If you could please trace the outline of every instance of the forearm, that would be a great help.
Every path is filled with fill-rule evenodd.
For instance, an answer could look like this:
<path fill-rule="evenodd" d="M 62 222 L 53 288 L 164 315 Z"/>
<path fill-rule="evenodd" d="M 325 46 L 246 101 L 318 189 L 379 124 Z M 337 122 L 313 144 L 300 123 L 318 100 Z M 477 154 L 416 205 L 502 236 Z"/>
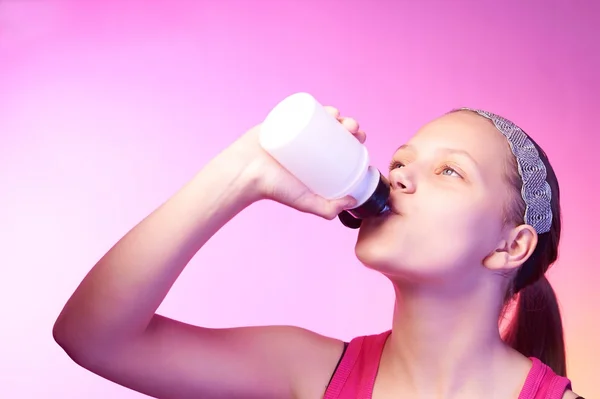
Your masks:
<path fill-rule="evenodd" d="M 188 262 L 203 245 L 228 221 L 247 206 L 258 199 L 253 180 L 243 176 L 243 165 L 233 165 L 226 159 L 218 156 L 202 169 L 188 184 L 131 230 L 92 268 L 65 306 L 55 325 L 54 333 L 58 341 L 64 340 L 73 345 L 94 343 L 100 345 L 117 344 L 145 331 L 156 310 Z"/>

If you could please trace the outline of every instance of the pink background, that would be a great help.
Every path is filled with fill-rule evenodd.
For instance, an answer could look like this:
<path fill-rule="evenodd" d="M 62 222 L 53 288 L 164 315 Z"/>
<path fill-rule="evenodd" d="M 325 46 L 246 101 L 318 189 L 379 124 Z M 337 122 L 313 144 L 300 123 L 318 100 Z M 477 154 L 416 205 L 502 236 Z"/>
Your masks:
<path fill-rule="evenodd" d="M 74 364 L 52 340 L 51 329 L 58 312 L 87 271 L 126 231 L 165 200 L 214 155 L 264 116 L 280 99 L 296 91 L 307 91 L 359 120 L 370 136 L 367 142 L 376 166 L 386 168 L 391 152 L 425 122 L 454 107 L 464 105 L 487 108 L 515 120 L 539 142 L 550 155 L 562 185 L 564 235 L 560 260 L 549 275 L 562 303 L 568 348 L 570 376 L 577 391 L 588 398 L 598 397 L 600 273 L 596 252 L 598 232 L 598 125 L 600 52 L 597 38 L 600 7 L 596 1 L 305 1 L 70 1 L 5 0 L 0 2 L 0 243 L 2 326 L 0 330 L 0 396 L 10 398 L 137 398 L 142 396 L 95 376 Z M 362 267 L 352 253 L 356 233 L 341 226 L 270 203 L 262 203 L 250 208 L 223 229 L 194 259 L 159 310 L 163 314 L 206 327 L 290 323 L 348 340 L 355 335 L 382 331 L 390 326 L 393 293 L 386 279 Z"/>

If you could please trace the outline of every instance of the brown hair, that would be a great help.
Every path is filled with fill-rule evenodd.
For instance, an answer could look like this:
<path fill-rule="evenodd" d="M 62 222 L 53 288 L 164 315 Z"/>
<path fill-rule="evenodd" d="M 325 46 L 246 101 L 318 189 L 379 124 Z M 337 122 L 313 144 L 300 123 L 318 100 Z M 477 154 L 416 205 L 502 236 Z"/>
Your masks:
<path fill-rule="evenodd" d="M 537 358 L 552 369 L 557 375 L 566 376 L 566 358 L 563 328 L 559 306 L 554 290 L 545 276 L 546 271 L 557 260 L 561 229 L 560 191 L 556 175 L 545 152 L 532 138 L 528 136 L 537 150 L 547 170 L 547 181 L 551 189 L 552 224 L 549 232 L 538 234 L 538 243 L 530 258 L 521 266 L 508 286 L 504 302 L 503 316 L 507 314 L 510 305 L 514 304 L 511 320 L 503 333 L 503 341 L 525 356 Z M 507 224 L 523 224 L 525 212 L 525 204 L 521 192 L 523 182 L 518 170 L 516 160 L 507 142 L 508 164 L 506 171 L 506 180 L 513 189 L 512 200 L 506 204 L 504 219 Z M 465 111 L 481 116 L 474 111 Z M 459 108 L 450 112 L 461 112 Z M 493 124 L 488 118 L 484 119 Z"/>
<path fill-rule="evenodd" d="M 547 170 L 547 181 L 551 189 L 552 224 L 549 232 L 538 234 L 538 243 L 530 258 L 521 266 L 508 286 L 505 296 L 501 320 L 508 312 L 510 305 L 514 304 L 512 317 L 502 337 L 506 343 L 525 356 L 537 358 L 552 369 L 557 375 L 566 376 L 566 358 L 563 327 L 558 301 L 554 291 L 545 274 L 549 268 L 557 260 L 561 229 L 560 191 L 557 177 L 545 152 L 532 138 L 527 135 L 537 150 Z M 512 200 L 506 204 L 504 219 L 507 224 L 523 224 L 526 206 L 521 193 L 523 182 L 518 170 L 516 160 L 507 142 L 508 166 L 506 170 L 506 180 L 513 189 Z M 486 119 L 489 123 L 493 122 L 474 111 L 455 108 L 448 113 L 469 112 Z"/>
<path fill-rule="evenodd" d="M 525 356 L 537 358 L 550 367 L 559 375 L 566 376 L 566 358 L 563 328 L 559 306 L 554 290 L 545 276 L 546 271 L 557 260 L 561 229 L 560 191 L 557 178 L 546 154 L 536 142 L 530 138 L 547 170 L 547 181 L 551 189 L 552 224 L 549 232 L 538 235 L 538 243 L 532 255 L 520 268 L 509 286 L 505 301 L 505 308 L 509 305 L 511 300 L 516 299 L 515 313 L 503 336 L 504 341 Z M 513 201 L 508 207 L 508 220 L 517 223 L 523 223 L 525 204 L 521 194 L 522 181 L 518 173 L 516 161 L 512 156 L 512 161 L 507 178 L 514 190 Z"/>

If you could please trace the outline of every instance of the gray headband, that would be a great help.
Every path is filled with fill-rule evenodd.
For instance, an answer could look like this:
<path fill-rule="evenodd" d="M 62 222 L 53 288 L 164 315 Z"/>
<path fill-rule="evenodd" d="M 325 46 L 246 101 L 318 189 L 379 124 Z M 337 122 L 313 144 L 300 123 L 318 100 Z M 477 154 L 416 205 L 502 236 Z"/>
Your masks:
<path fill-rule="evenodd" d="M 547 174 L 546 168 L 536 148 L 525 132 L 512 122 L 502 117 L 486 111 L 467 108 L 460 109 L 472 111 L 492 121 L 497 129 L 506 137 L 517 162 L 518 172 L 523 182 L 521 193 L 526 205 L 524 220 L 525 224 L 531 225 L 539 235 L 550 230 L 553 216 L 551 206 L 552 191 L 546 180 Z"/>

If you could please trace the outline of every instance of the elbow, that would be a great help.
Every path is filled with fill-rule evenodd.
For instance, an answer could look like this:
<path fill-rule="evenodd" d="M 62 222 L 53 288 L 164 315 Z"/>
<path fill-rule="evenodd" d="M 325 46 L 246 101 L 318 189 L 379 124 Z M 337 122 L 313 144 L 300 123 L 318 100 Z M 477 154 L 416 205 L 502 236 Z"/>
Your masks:
<path fill-rule="evenodd" d="M 65 323 L 64 315 L 61 313 L 58 318 L 55 322 L 52 329 L 52 335 L 55 342 L 62 348 L 69 344 L 70 339 L 69 338 L 69 334 L 70 336 L 68 329 L 66 321 Z"/>
<path fill-rule="evenodd" d="M 64 322 L 60 318 L 53 324 L 52 334 L 54 341 L 63 349 L 70 346 L 74 341 L 69 337 L 74 334 L 70 334 L 68 328 Z"/>
<path fill-rule="evenodd" d="M 61 315 L 54 324 L 52 331 L 53 339 L 67 355 L 70 359 L 80 366 L 93 372 L 99 367 L 114 358 L 117 353 L 121 350 L 124 340 L 117 339 L 115 336 L 108 334 L 101 328 L 94 324 L 86 323 L 87 320 L 69 315 Z"/>
<path fill-rule="evenodd" d="M 93 353 L 97 352 L 94 348 L 93 340 L 86 336 L 86 334 L 77 327 L 78 322 L 71 322 L 69 321 L 61 315 L 54 324 L 52 331 L 53 339 L 74 362 L 83 367 L 91 361 L 93 361 Z"/>
<path fill-rule="evenodd" d="M 69 327 L 67 322 L 64 321 L 64 318 L 60 317 L 54 324 L 52 331 L 53 339 L 66 353 L 69 357 L 77 363 L 79 363 L 78 359 L 82 358 L 82 353 L 85 353 L 85 350 L 82 350 L 81 345 L 75 337 L 78 335 L 76 331 Z"/>

